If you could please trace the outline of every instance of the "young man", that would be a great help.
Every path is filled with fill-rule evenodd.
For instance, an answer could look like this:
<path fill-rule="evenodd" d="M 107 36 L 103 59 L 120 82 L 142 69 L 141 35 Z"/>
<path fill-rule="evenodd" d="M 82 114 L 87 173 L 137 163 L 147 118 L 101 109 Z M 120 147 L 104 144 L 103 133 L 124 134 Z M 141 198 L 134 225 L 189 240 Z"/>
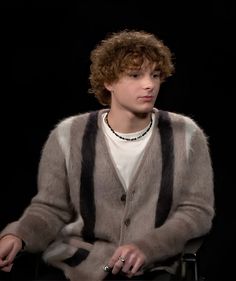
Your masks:
<path fill-rule="evenodd" d="M 66 277 L 72 281 L 89 280 L 118 280 L 132 278 L 136 280 L 169 280 L 177 268 L 177 257 L 189 239 L 205 234 L 210 230 L 214 213 L 213 178 L 211 163 L 206 136 L 196 123 L 188 117 L 178 114 L 159 110 L 154 107 L 161 83 L 174 72 L 170 49 L 160 40 L 152 34 L 141 31 L 124 31 L 112 34 L 100 43 L 91 53 L 91 91 L 107 109 L 82 114 L 68 118 L 59 123 L 51 133 L 44 147 L 39 167 L 38 182 L 38 193 L 19 220 L 8 225 L 1 233 L 0 248 L 0 265 L 3 271 L 10 271 L 16 255 L 21 249 L 24 240 L 24 249 L 31 252 L 42 251 L 44 260 L 52 266 L 62 269 Z"/>

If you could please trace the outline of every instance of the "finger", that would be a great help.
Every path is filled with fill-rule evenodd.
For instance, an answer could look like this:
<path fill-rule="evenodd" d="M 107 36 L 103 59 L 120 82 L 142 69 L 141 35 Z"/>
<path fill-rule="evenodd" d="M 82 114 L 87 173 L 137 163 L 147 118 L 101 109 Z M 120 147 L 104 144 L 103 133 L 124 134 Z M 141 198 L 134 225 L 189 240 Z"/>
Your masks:
<path fill-rule="evenodd" d="M 9 263 L 9 255 L 13 248 L 13 244 L 12 246 L 7 240 L 4 246 L 4 243 L 3 246 L 1 250 L 0 257 L 0 261 L 4 262 L 5 264 L 8 263 Z M 5 237 L 1 238 L 4 240 Z M 0 266 L 4 266 L 2 265 L 0 264 Z M 2 244 L 1 245 L 2 247 Z"/>
<path fill-rule="evenodd" d="M 128 257 L 123 264 L 122 272 L 127 273 L 130 271 L 132 270 L 130 269 L 134 266 L 132 265 L 135 264 L 135 255 L 131 255 L 130 257 L 129 255 L 129 259 Z"/>
<path fill-rule="evenodd" d="M 3 267 L 4 267 L 9 264 L 8 255 L 4 252 L 5 253 L 1 253 L 0 260 L 0 268 Z"/>
<path fill-rule="evenodd" d="M 5 260 L 0 259 L 0 268 L 2 268 L 8 265 L 9 263 L 9 261 L 4 259 Z"/>
<path fill-rule="evenodd" d="M 112 271 L 113 274 L 118 274 L 116 273 L 120 272 L 120 270 L 121 270 L 123 266 L 123 262 L 118 259 L 114 265 Z"/>
<path fill-rule="evenodd" d="M 12 263 L 15 258 L 15 257 L 20 250 L 21 248 L 20 249 L 19 245 L 14 245 L 13 249 L 12 249 L 7 258 L 8 262 L 11 263 Z"/>
<path fill-rule="evenodd" d="M 8 265 L 12 263 L 9 258 L 10 253 L 8 254 L 4 255 L 6 254 L 4 254 L 3 258 L 0 259 L 0 267 L 3 267 Z"/>
<path fill-rule="evenodd" d="M 6 272 L 10 272 L 12 268 L 13 264 L 13 263 L 9 265 L 1 268 L 2 271 Z"/>
<path fill-rule="evenodd" d="M 121 255 L 121 249 L 118 248 L 114 253 L 112 257 L 111 258 L 108 263 L 110 267 L 113 267 L 118 260 Z"/>
<path fill-rule="evenodd" d="M 143 264 L 143 259 L 139 258 L 138 258 L 133 266 L 133 268 L 131 270 L 130 274 L 133 275 L 137 273 L 140 269 Z"/>

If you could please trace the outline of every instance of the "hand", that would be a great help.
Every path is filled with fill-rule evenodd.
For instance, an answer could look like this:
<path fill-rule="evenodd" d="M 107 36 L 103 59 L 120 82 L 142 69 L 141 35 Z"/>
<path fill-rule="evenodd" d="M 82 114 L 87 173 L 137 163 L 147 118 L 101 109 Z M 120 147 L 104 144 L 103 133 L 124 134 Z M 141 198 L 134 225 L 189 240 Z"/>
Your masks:
<path fill-rule="evenodd" d="M 0 239 L 0 268 L 1 270 L 6 272 L 10 272 L 12 268 L 14 259 L 16 255 L 22 248 L 22 246 L 23 244 L 21 239 L 13 235 L 9 234 Z"/>
<path fill-rule="evenodd" d="M 136 245 L 132 244 L 126 244 L 128 245 L 124 245 L 117 248 L 108 263 L 109 267 L 112 268 L 112 274 L 116 274 L 121 271 L 131 278 L 132 276 L 140 274 L 140 268 L 144 265 L 146 260 L 146 256 L 144 254 Z"/>

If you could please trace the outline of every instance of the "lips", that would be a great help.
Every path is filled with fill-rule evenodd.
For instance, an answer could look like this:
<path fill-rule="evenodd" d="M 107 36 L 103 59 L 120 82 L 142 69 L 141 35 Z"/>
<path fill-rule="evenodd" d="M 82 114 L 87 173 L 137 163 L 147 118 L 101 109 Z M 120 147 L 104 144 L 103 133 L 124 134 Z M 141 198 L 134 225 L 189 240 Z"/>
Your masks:
<path fill-rule="evenodd" d="M 146 95 L 148 96 L 143 96 L 139 98 L 141 99 L 148 100 L 152 100 L 154 97 L 155 96 Z"/>

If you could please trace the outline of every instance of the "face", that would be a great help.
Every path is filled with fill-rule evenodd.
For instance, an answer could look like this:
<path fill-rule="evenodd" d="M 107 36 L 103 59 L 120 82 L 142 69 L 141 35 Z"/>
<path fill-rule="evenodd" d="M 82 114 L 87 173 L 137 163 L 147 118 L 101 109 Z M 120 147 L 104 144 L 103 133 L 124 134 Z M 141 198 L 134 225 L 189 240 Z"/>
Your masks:
<path fill-rule="evenodd" d="M 111 110 L 116 109 L 114 110 L 128 111 L 134 114 L 147 113 L 151 112 L 153 108 L 155 102 L 160 88 L 160 71 L 155 68 L 155 65 L 151 65 L 145 62 L 140 69 L 135 70 L 131 69 L 126 71 L 119 79 L 119 80 L 108 85 L 105 85 L 107 89 L 111 92 Z"/>

